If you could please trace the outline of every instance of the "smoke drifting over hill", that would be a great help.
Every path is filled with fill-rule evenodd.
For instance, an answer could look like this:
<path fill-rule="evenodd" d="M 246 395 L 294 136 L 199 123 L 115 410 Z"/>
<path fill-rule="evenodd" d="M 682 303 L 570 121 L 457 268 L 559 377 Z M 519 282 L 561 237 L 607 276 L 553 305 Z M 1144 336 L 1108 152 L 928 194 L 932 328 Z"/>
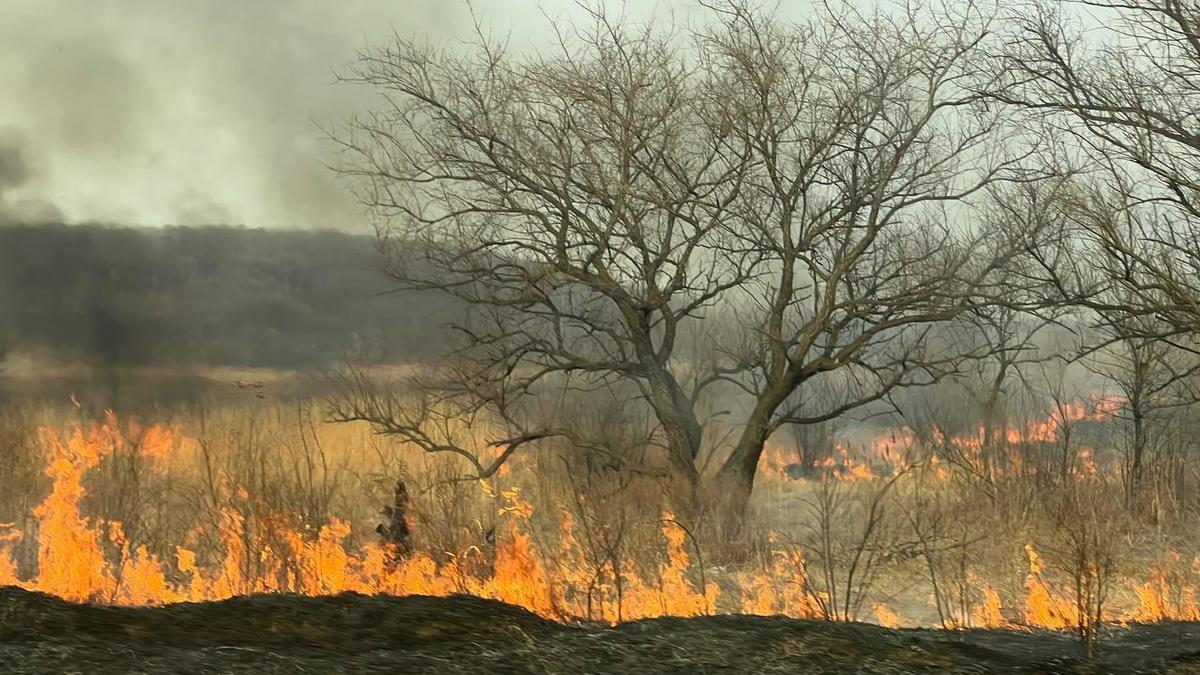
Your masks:
<path fill-rule="evenodd" d="M 57 364 L 85 363 L 104 367 L 160 364 L 300 368 L 320 367 L 344 357 L 353 346 L 390 348 L 394 351 L 379 356 L 401 361 L 430 353 L 441 339 L 444 303 L 437 297 L 392 293 L 369 238 L 332 232 L 273 231 L 222 227 L 133 229 L 91 227 L 11 226 L 0 229 L 0 343 L 27 353 L 51 354 Z"/>
<path fill-rule="evenodd" d="M 61 220 L 136 225 L 244 224 L 254 226 L 336 227 L 361 231 L 361 210 L 327 166 L 336 160 L 321 131 L 369 104 L 368 92 L 334 84 L 334 71 L 354 59 L 357 47 L 391 39 L 394 34 L 443 41 L 467 37 L 473 24 L 468 3 L 439 0 L 361 0 L 351 3 L 305 0 L 281 2 L 114 0 L 7 0 L 0 4 L 0 86 L 6 94 L 0 98 L 0 223 Z M 515 42 L 538 40 L 539 31 L 517 31 L 526 25 L 546 26 L 540 14 L 573 16 L 581 10 L 569 1 L 482 0 L 473 4 L 478 19 L 501 34 L 513 29 Z M 638 6 L 646 15 L 675 1 Z"/>
<path fill-rule="evenodd" d="M 34 177 L 35 172 L 30 163 L 26 138 L 12 131 L 0 132 L 0 225 L 58 221 L 63 217 L 53 204 L 37 198 L 20 198 L 19 194 L 22 187 Z M 13 199 L 8 198 L 10 194 L 19 195 Z"/>
<path fill-rule="evenodd" d="M 332 179 L 319 125 L 337 122 L 362 102 L 353 92 L 333 85 L 333 69 L 353 58 L 356 46 L 387 35 L 389 24 L 404 33 L 449 29 L 457 23 L 458 8 L 430 0 L 402 3 L 374 0 L 348 6 L 316 0 L 282 3 L 205 2 L 201 3 L 163 3 L 146 0 L 13 0 L 0 6 L 0 38 L 7 46 L 0 58 L 0 83 L 9 94 L 0 103 L 0 222 L 53 220 L 60 214 L 46 205 L 53 202 L 67 220 L 150 225 L 216 223 L 352 227 L 359 213 L 350 196 Z"/>

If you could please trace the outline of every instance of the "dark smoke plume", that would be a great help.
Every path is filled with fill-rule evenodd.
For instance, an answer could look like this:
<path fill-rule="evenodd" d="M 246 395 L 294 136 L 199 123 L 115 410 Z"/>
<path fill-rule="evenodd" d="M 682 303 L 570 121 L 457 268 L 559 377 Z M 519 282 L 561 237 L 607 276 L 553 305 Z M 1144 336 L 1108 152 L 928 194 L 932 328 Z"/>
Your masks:
<path fill-rule="evenodd" d="M 52 204 L 44 200 L 21 196 L 22 189 L 31 179 L 34 173 L 29 154 L 27 139 L 23 135 L 13 130 L 0 129 L 0 226 L 12 224 L 27 224 L 59 222 L 62 216 L 60 211 Z"/>

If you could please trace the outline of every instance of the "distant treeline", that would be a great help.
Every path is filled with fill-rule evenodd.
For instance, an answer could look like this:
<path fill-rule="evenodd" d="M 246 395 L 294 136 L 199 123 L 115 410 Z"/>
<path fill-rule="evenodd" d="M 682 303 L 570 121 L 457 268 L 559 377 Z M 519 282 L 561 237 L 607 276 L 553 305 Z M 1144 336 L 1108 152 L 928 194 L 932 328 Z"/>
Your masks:
<path fill-rule="evenodd" d="M 343 357 L 350 349 L 366 349 L 393 362 L 428 356 L 445 335 L 440 328 L 448 317 L 440 296 L 392 292 L 371 237 L 327 231 L 264 230 L 230 227 L 175 227 L 138 229 L 96 226 L 0 227 L 0 346 L 48 350 L 66 360 L 119 365 L 178 363 L 292 368 L 324 365 Z"/>

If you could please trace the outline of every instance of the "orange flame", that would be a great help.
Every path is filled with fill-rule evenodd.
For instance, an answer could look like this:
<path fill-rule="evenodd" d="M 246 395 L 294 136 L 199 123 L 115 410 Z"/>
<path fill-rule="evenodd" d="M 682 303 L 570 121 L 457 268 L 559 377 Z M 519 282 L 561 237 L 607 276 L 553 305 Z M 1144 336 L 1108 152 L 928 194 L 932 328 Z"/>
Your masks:
<path fill-rule="evenodd" d="M 1025 548 L 1029 562 L 1029 572 L 1026 582 L 1026 597 L 1025 620 L 1027 625 L 1058 630 L 1069 628 L 1076 625 L 1079 617 L 1073 607 L 1063 605 L 1055 599 L 1048 584 L 1043 580 L 1040 556 L 1031 544 L 1026 544 Z"/>
<path fill-rule="evenodd" d="M 43 430 L 40 437 L 47 450 L 46 474 L 53 480 L 50 492 L 32 512 L 37 519 L 36 572 L 23 578 L 11 552 L 26 538 L 14 525 L 0 524 L 0 585 L 16 584 L 71 600 L 137 605 L 220 599 L 249 593 L 286 591 L 318 596 L 343 592 L 442 595 L 468 593 L 513 603 L 550 618 L 589 617 L 611 622 L 662 616 L 696 616 L 719 612 L 719 603 L 747 614 L 821 618 L 821 596 L 809 588 L 805 557 L 796 549 L 771 547 L 765 570 L 732 572 L 727 579 L 711 578 L 700 568 L 693 539 L 669 512 L 662 515 L 658 560 L 603 559 L 588 567 L 570 513 L 560 518 L 557 542 L 560 558 L 545 558 L 527 525 L 534 509 L 517 488 L 502 490 L 484 482 L 481 486 L 498 501 L 497 511 L 508 527 L 496 533 L 491 553 L 475 549 L 439 556 L 418 552 L 396 565 L 382 544 L 352 545 L 351 523 L 332 518 L 310 531 L 297 530 L 287 519 L 260 515 L 254 521 L 236 507 L 250 500 L 245 490 L 232 490 L 234 497 L 215 514 L 215 522 L 195 530 L 219 545 L 201 549 L 182 543 L 158 554 L 130 540 L 122 524 L 83 515 L 86 474 L 117 451 L 135 452 L 152 461 L 167 460 L 180 444 L 178 431 L 159 426 L 120 425 L 110 412 L 101 423 L 63 435 Z M 1190 571 L 1173 551 L 1136 591 L 1140 603 L 1133 620 L 1200 619 L 1193 582 L 1181 581 Z M 1030 569 L 1025 583 L 1025 624 L 1063 630 L 1076 624 L 1075 610 L 1058 601 L 1044 577 L 1042 561 L 1032 545 L 1025 547 Z M 985 627 L 1007 626 L 998 591 L 970 575 L 968 582 L 976 601 L 961 620 Z M 873 473 L 843 447 L 827 464 L 843 480 L 868 480 Z M 894 608 L 880 604 L 872 605 L 876 621 L 887 627 L 904 623 Z M 1081 471 L 1094 470 L 1087 453 L 1080 458 Z M 1190 578 L 1200 575 L 1200 560 L 1196 560 Z"/>
<path fill-rule="evenodd" d="M 999 595 L 996 590 L 984 584 L 980 590 L 983 597 L 983 603 L 977 607 L 972 617 L 975 625 L 990 628 L 1003 627 L 1009 625 L 1002 613 L 1002 607 Z"/>
<path fill-rule="evenodd" d="M 902 624 L 902 620 L 895 612 L 885 605 L 881 603 L 875 603 L 872 608 L 877 622 L 880 626 L 887 628 L 899 628 Z"/>
<path fill-rule="evenodd" d="M 809 596 L 806 565 L 803 555 L 794 549 L 775 550 L 770 571 L 755 573 L 741 572 L 734 575 L 741 590 L 741 611 L 746 614 L 765 616 L 781 615 L 796 618 L 823 618 L 823 614 Z M 772 537 L 772 544 L 776 543 Z"/>
<path fill-rule="evenodd" d="M 1200 569 L 1200 557 L 1193 560 L 1192 567 L 1193 575 L 1188 575 L 1186 570 L 1180 570 L 1181 555 L 1173 549 L 1168 549 L 1162 562 L 1151 570 L 1149 580 L 1134 589 L 1140 603 L 1132 618 L 1135 622 L 1151 622 L 1167 620 L 1188 621 L 1200 621 L 1200 608 L 1196 600 L 1196 586 L 1193 580 L 1195 571 Z"/>
<path fill-rule="evenodd" d="M 248 593 L 286 591 L 318 596 L 343 592 L 446 595 L 461 592 L 507 601 L 552 618 L 588 615 L 587 604 L 562 588 L 573 576 L 545 566 L 529 533 L 520 527 L 534 512 L 517 488 L 499 491 L 499 513 L 514 525 L 500 534 L 485 576 L 467 571 L 483 554 L 477 548 L 442 564 L 420 552 L 394 566 L 382 545 L 371 543 L 354 552 L 346 545 L 352 529 L 345 521 L 332 519 L 310 537 L 290 528 L 286 522 L 259 524 L 282 542 L 279 546 L 266 545 L 263 532 L 249 530 L 244 515 L 230 506 L 222 507 L 216 528 L 221 557 L 203 566 L 196 551 L 177 545 L 173 569 L 143 547 L 130 545 L 121 523 L 100 521 L 81 514 L 85 474 L 117 450 L 133 450 L 149 458 L 164 458 L 176 444 L 176 434 L 168 428 L 127 425 L 124 434 L 112 413 L 101 423 L 63 438 L 45 429 L 40 437 L 48 450 L 47 474 L 52 480 L 52 491 L 32 512 L 39 520 L 37 570 L 34 577 L 22 581 L 10 552 L 22 533 L 11 525 L 0 528 L 0 584 L 16 584 L 71 600 L 137 605 L 220 599 Z M 694 582 L 688 535 L 669 512 L 662 517 L 665 563 L 646 579 L 637 574 L 632 563 L 619 570 L 624 591 L 620 608 L 602 613 L 609 620 L 675 615 L 690 616 L 714 613 L 720 590 L 712 579 L 698 587 Z M 561 544 L 564 550 L 580 549 L 565 521 Z M 249 499 L 245 490 L 237 490 L 238 501 Z M 139 439 L 136 449 L 129 446 L 127 436 Z"/>

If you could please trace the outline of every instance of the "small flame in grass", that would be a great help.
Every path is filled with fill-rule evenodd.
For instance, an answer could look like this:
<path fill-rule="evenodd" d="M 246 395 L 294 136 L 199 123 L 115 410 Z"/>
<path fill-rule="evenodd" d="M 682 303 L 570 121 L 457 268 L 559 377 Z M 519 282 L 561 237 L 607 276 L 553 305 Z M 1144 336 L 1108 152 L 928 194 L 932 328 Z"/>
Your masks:
<path fill-rule="evenodd" d="M 1058 439 L 1063 430 L 1069 424 L 1082 421 L 1104 421 L 1114 416 L 1125 405 L 1125 399 L 1119 396 L 1094 394 L 1088 399 L 1076 402 L 1065 402 L 1057 406 L 1043 419 L 1033 421 L 1021 428 L 1010 427 L 1006 434 L 1009 441 L 1014 443 L 1029 442 L 1052 442 Z"/>
<path fill-rule="evenodd" d="M 708 582 L 702 593 L 698 593 L 687 578 L 687 574 L 690 568 L 690 560 L 685 539 L 689 534 L 676 522 L 674 514 L 668 512 L 663 515 L 662 533 L 667 543 L 667 552 L 668 564 L 661 573 L 661 615 L 672 616 L 700 616 L 714 613 L 715 605 L 719 590 L 715 583 Z"/>
<path fill-rule="evenodd" d="M 1134 589 L 1139 601 L 1139 605 L 1132 618 L 1138 622 L 1151 622 L 1168 620 L 1187 621 L 1200 621 L 1200 608 L 1197 604 L 1196 597 L 1195 573 L 1200 570 L 1200 556 L 1192 561 L 1191 572 L 1180 564 L 1182 557 L 1177 550 L 1168 549 L 1160 563 L 1151 570 L 1149 580 Z"/>
<path fill-rule="evenodd" d="M 1126 403 L 1123 397 L 1094 393 L 1089 398 L 1061 403 L 1040 418 L 1021 424 L 1010 424 L 995 432 L 993 438 L 1012 446 L 1057 442 L 1070 424 L 1083 421 L 1105 421 L 1115 416 Z M 1034 470 L 1026 465 L 1022 453 L 1014 448 L 1001 448 L 994 465 L 985 466 L 983 449 L 989 443 L 983 426 L 967 433 L 951 434 L 940 428 L 933 428 L 931 440 L 935 446 L 954 448 L 960 460 L 972 466 L 974 471 L 1021 476 Z M 902 426 L 877 433 L 862 445 L 865 455 L 891 465 L 893 474 L 902 471 L 907 460 L 904 451 L 918 446 L 921 440 L 910 428 Z M 812 468 L 829 470 L 834 478 L 850 481 L 868 479 L 874 475 L 868 464 L 855 459 L 846 444 L 839 444 L 834 455 L 815 461 Z M 761 475 L 784 479 L 793 479 L 798 455 L 793 449 L 769 444 L 760 457 L 758 470 Z M 1085 449 L 1078 452 L 1077 465 L 1072 472 L 1081 479 L 1100 473 L 1095 450 Z M 935 474 L 940 480 L 950 477 L 946 466 L 935 467 Z M 935 455 L 931 461 L 938 462 Z"/>
<path fill-rule="evenodd" d="M 811 468 L 816 470 L 814 474 L 833 479 L 850 482 L 871 479 L 876 477 L 868 464 L 858 460 L 852 455 L 850 449 L 843 445 L 837 445 L 834 454 L 812 462 Z M 778 446 L 768 445 L 760 456 L 757 470 L 760 475 L 785 480 L 794 480 L 798 476 L 793 472 L 801 466 L 795 461 L 796 453 L 792 450 Z"/>
<path fill-rule="evenodd" d="M 793 548 L 775 549 L 770 569 L 751 572 L 739 572 L 734 576 L 741 590 L 741 611 L 746 614 L 765 616 L 781 615 L 796 618 L 825 618 L 823 614 L 809 595 L 806 562 L 801 552 Z M 777 538 L 772 536 L 771 545 L 777 544 Z"/>
<path fill-rule="evenodd" d="M 1009 624 L 1002 614 L 1002 607 L 998 591 L 985 584 L 980 589 L 983 599 L 982 603 L 975 609 L 972 619 L 975 626 L 989 628 L 996 628 L 1008 626 Z"/>
<path fill-rule="evenodd" d="M 1076 455 L 1077 464 L 1072 470 L 1077 480 L 1083 481 L 1096 476 L 1100 473 L 1095 457 L 1095 451 L 1089 448 L 1085 448 L 1078 451 Z"/>
<path fill-rule="evenodd" d="M 898 628 L 902 626 L 902 620 L 894 611 L 884 604 L 876 602 L 873 606 L 873 611 L 878 625 L 887 628 Z"/>
<path fill-rule="evenodd" d="M 1029 563 L 1029 572 L 1026 582 L 1026 597 L 1025 620 L 1027 625 L 1058 630 L 1069 628 L 1077 624 L 1078 617 L 1073 609 L 1058 602 L 1054 597 L 1049 586 L 1043 579 L 1043 570 L 1039 555 L 1031 544 L 1026 544 L 1025 548 Z"/>

